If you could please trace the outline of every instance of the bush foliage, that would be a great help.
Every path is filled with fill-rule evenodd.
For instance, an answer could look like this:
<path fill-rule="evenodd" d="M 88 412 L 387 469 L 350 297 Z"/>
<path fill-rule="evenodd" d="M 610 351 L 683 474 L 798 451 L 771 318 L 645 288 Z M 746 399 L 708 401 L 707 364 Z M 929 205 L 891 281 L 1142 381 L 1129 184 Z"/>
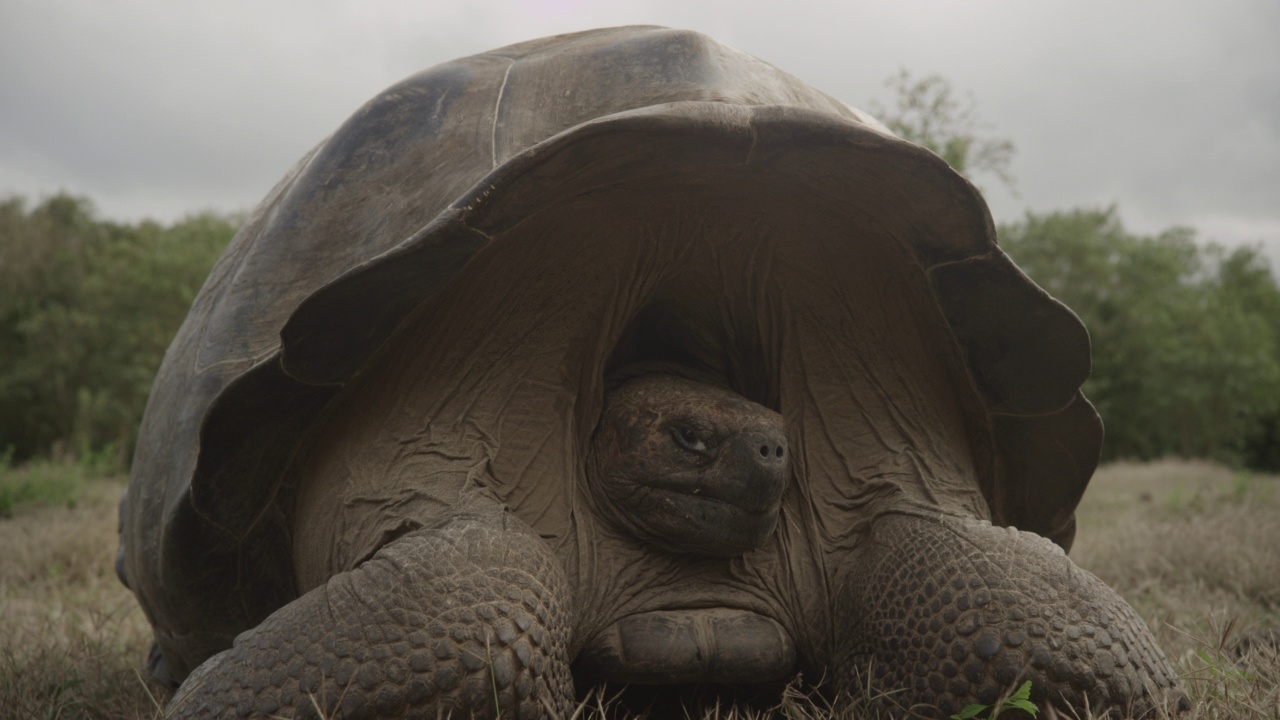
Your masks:
<path fill-rule="evenodd" d="M 210 268 L 234 233 L 236 222 L 231 218 L 210 213 L 195 215 L 168 226 L 152 222 L 122 224 L 98 220 L 88 200 L 60 193 L 29 209 L 22 198 L 11 197 L 0 202 L 0 452 L 15 462 L 48 455 L 114 455 L 117 465 L 127 461 L 151 384 L 170 339 L 174 336 Z"/>
<path fill-rule="evenodd" d="M 1085 389 L 1108 425 L 1104 458 L 1202 457 L 1263 469 L 1280 469 L 1280 289 L 1266 261 L 1254 247 L 1229 250 L 1196 242 L 1193 230 L 1175 229 L 1150 237 L 1129 233 L 1113 209 L 1033 214 L 1000 228 L 1001 244 L 1032 278 L 1078 313 L 1092 333 L 1094 372 Z M 235 231 L 236 219 L 206 212 L 166 226 L 152 222 L 121 224 L 97 219 L 88 200 L 59 194 L 29 209 L 20 197 L 0 201 L 0 457 L 8 463 L 49 456 L 110 457 L 126 465 L 150 386 L 165 350 L 214 262 Z"/>
<path fill-rule="evenodd" d="M 1265 258 L 1256 247 L 1225 248 L 1198 243 L 1192 230 L 1178 227 L 1150 237 L 1126 232 L 1114 209 L 1029 214 L 1020 222 L 1000 227 L 1001 245 L 1035 281 L 1078 313 L 1090 331 L 1093 348 L 1093 374 L 1083 389 L 1097 407 L 1107 426 L 1104 459 L 1151 459 L 1169 455 L 1191 458 L 1206 458 L 1263 469 L 1280 470 L 1280 290 Z"/>

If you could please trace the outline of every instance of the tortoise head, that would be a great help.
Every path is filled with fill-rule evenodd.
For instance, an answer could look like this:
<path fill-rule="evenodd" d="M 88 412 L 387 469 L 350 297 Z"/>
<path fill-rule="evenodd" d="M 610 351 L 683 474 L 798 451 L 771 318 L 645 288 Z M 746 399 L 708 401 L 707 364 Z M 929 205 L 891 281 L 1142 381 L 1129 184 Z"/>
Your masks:
<path fill-rule="evenodd" d="M 591 494 L 613 527 L 643 542 L 669 552 L 725 557 L 737 556 L 759 545 L 776 527 L 782 499 L 790 478 L 789 452 L 781 415 L 727 390 L 672 375 L 644 375 L 627 381 L 608 394 L 602 420 L 592 440 L 587 464 Z"/>

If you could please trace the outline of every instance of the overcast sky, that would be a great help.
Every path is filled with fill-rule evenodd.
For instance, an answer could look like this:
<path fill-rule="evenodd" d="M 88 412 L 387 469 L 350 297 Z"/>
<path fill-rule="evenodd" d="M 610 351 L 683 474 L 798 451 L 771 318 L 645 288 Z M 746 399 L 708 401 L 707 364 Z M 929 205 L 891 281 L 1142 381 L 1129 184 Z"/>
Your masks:
<path fill-rule="evenodd" d="M 1016 220 L 1023 212 L 1116 205 L 1129 229 L 1150 233 L 1175 225 L 1195 226 L 1205 240 L 1264 243 L 1274 265 L 1280 266 L 1280 2 L 1269 0 L 876 1 L 872 2 L 661 0 L 451 0 L 339 2 L 335 0 L 221 0 L 210 2 L 119 0 L 0 0 L 0 196 L 15 193 L 36 199 L 61 189 L 89 196 L 107 218 L 172 220 L 194 210 L 249 210 L 299 157 L 374 94 L 403 77 L 443 61 L 531 38 L 600 26 L 642 23 L 696 29 L 763 59 L 856 107 L 893 101 L 883 81 L 902 67 L 919 76 L 938 72 L 974 98 L 993 135 L 1014 141 L 1017 197 L 992 180 L 983 183 L 996 220 Z"/>

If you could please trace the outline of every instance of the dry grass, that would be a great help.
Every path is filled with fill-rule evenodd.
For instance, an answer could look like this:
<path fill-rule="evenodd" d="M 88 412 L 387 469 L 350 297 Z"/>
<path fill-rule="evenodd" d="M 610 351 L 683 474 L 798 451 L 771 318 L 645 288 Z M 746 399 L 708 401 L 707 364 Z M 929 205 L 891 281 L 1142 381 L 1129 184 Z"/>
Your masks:
<path fill-rule="evenodd" d="M 131 593 L 117 582 L 112 565 L 116 543 L 115 505 L 123 489 L 123 480 L 89 482 L 71 506 L 20 506 L 0 522 L 0 607 L 5 608 L 0 616 L 0 718 L 133 718 L 157 716 L 156 707 L 139 676 L 150 640 L 150 630 Z"/>
<path fill-rule="evenodd" d="M 1280 478 L 1245 474 L 1202 463 L 1163 462 L 1143 465 L 1111 465 L 1100 470 L 1079 512 L 1080 532 L 1073 557 L 1125 595 L 1146 619 L 1177 667 L 1197 707 L 1184 719 L 1269 720 L 1280 718 L 1280 659 L 1268 643 L 1260 643 L 1242 660 L 1232 652 L 1237 640 L 1267 628 L 1280 628 Z M 141 677 L 150 632 L 130 593 L 117 583 L 111 566 L 115 549 L 115 503 L 122 489 L 121 480 L 88 482 L 72 507 L 18 507 L 0 524 L 0 718 L 155 718 L 160 713 Z M 800 720 L 828 720 L 849 715 L 833 712 L 790 688 L 782 710 L 774 714 L 712 706 L 705 716 L 727 720 L 774 716 Z M 603 717 L 609 697 L 590 697 L 579 718 Z"/>
<path fill-rule="evenodd" d="M 1197 707 L 1185 718 L 1280 719 L 1280 662 L 1274 645 L 1260 643 L 1242 660 L 1233 651 L 1241 640 L 1272 629 L 1280 630 L 1280 477 L 1239 472 L 1208 463 L 1167 461 L 1140 465 L 1115 463 L 1099 470 L 1078 512 L 1079 530 L 1072 558 L 1111 585 L 1141 613 L 1176 667 Z"/>

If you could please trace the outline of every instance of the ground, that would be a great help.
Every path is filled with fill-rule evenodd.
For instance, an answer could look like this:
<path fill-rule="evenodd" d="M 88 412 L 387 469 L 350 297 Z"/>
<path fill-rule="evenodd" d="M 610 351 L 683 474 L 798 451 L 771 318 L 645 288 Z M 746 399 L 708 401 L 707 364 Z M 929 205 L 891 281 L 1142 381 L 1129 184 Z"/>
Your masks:
<path fill-rule="evenodd" d="M 1265 646 L 1238 660 L 1232 650 L 1239 639 L 1280 624 L 1280 477 L 1239 472 L 1211 464 L 1168 461 L 1148 464 L 1112 464 L 1098 471 L 1080 509 L 1078 538 L 1071 557 L 1115 588 L 1138 609 L 1177 668 L 1197 707 L 1184 718 L 1259 719 L 1280 717 L 1280 658 Z M 115 505 L 124 487 L 122 478 L 90 479 L 74 466 L 43 465 L 23 470 L 0 469 L 0 674 L 0 718 L 155 718 L 165 697 L 142 681 L 149 637 L 147 624 L 129 592 L 118 584 L 111 567 L 116 545 Z M 790 700 L 779 716 L 799 719 L 840 717 L 800 701 Z M 755 717 L 755 712 L 721 710 L 716 718 Z M 579 717 L 595 717 L 595 698 Z M 31 491 L 34 482 L 58 492 Z"/>

